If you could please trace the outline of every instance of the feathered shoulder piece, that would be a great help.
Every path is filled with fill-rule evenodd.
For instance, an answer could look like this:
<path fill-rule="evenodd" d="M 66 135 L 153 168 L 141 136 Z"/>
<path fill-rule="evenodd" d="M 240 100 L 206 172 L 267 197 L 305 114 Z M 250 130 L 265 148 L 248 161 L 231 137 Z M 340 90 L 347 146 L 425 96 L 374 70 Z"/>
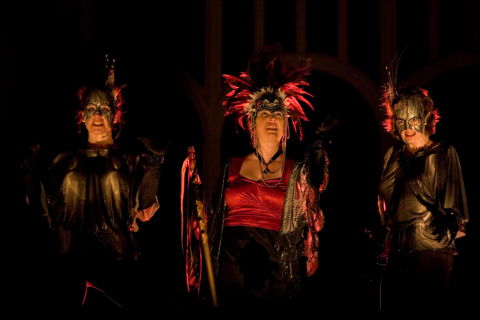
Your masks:
<path fill-rule="evenodd" d="M 313 96 L 307 92 L 303 88 L 309 85 L 304 78 L 312 72 L 310 65 L 295 67 L 288 66 L 281 62 L 280 57 L 281 53 L 280 46 L 267 46 L 252 56 L 249 62 L 247 72 L 242 72 L 237 76 L 224 74 L 223 77 L 230 90 L 226 95 L 223 105 L 226 109 L 225 116 L 233 114 L 237 117 L 238 124 L 245 130 L 251 130 L 251 124 L 254 119 L 259 108 L 266 103 L 281 108 L 292 121 L 295 131 L 299 128 L 300 120 L 308 120 L 303 109 L 302 104 L 306 105 L 313 109 L 312 105 L 306 98 L 306 96 Z"/>

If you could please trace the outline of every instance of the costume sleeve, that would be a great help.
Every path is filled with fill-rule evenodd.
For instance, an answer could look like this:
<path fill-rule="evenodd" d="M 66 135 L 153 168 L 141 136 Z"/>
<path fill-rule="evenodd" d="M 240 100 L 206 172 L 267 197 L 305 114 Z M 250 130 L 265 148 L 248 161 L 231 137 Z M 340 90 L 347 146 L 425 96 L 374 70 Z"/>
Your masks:
<path fill-rule="evenodd" d="M 438 197 L 440 206 L 445 212 L 453 215 L 460 225 L 461 229 L 467 221 L 468 223 L 469 216 L 463 179 L 462 171 L 458 155 L 454 147 L 449 146 L 444 161 L 440 166 L 439 170 L 441 170 L 439 176 Z"/>
<path fill-rule="evenodd" d="M 50 197 L 59 193 L 60 187 L 51 172 L 64 163 L 61 161 L 65 156 L 64 152 L 53 158 L 51 152 L 48 152 L 38 144 L 31 147 L 30 148 L 27 156 L 22 159 L 20 167 L 22 172 L 24 185 L 26 207 L 37 215 L 48 218 L 49 216 L 49 211 L 48 204 L 50 201 Z"/>
<path fill-rule="evenodd" d="M 329 162 L 327 153 L 322 144 L 321 141 L 316 141 L 309 146 L 306 157 L 310 167 L 310 177 L 311 183 L 315 188 L 321 192 L 325 190 L 328 184 L 329 176 L 328 165 L 329 167 Z"/>
<path fill-rule="evenodd" d="M 381 225 L 386 226 L 387 221 L 386 214 L 386 205 L 385 201 L 380 193 L 379 193 L 377 197 L 377 205 L 378 211 L 380 218 Z"/>
<path fill-rule="evenodd" d="M 138 209 L 142 210 L 149 207 L 156 202 L 157 192 L 160 180 L 160 169 L 163 159 L 157 158 L 159 157 L 143 154 L 142 153 L 143 171 L 143 175 L 142 175 L 138 190 Z"/>
<path fill-rule="evenodd" d="M 392 190 L 389 188 L 385 188 L 385 184 L 387 167 L 389 164 L 391 157 L 392 156 L 394 147 L 390 147 L 388 151 L 386 153 L 384 157 L 384 161 L 381 179 L 378 196 L 377 197 L 377 206 L 380 219 L 382 225 L 385 226 L 387 221 L 386 214 L 387 203 L 385 197 L 384 192 L 387 192 L 387 190 Z"/>
<path fill-rule="evenodd" d="M 140 155 L 140 166 L 142 170 L 139 174 L 139 181 L 136 200 L 137 200 L 137 204 L 136 209 L 137 213 L 136 217 L 141 221 L 147 221 L 151 219 L 160 206 L 157 196 L 158 187 L 160 182 L 161 169 L 165 156 L 165 150 L 154 149 L 150 140 L 142 137 L 140 140 L 145 146 Z"/>
<path fill-rule="evenodd" d="M 47 208 L 43 204 L 45 195 L 41 181 L 42 172 L 41 171 L 42 166 L 40 152 L 41 148 L 39 144 L 30 147 L 20 161 L 20 170 L 22 175 L 25 207 L 39 215 L 43 216 L 48 214 Z"/>

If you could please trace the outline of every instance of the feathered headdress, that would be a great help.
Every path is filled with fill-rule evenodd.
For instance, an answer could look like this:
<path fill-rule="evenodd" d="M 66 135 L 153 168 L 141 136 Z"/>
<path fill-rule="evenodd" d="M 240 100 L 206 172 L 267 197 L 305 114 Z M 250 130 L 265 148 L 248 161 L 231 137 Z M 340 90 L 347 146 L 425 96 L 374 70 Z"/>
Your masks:
<path fill-rule="evenodd" d="M 305 96 L 313 96 L 302 88 L 310 84 L 304 80 L 306 76 L 310 74 L 311 70 L 309 65 L 301 67 L 290 67 L 281 63 L 280 58 L 281 51 L 279 46 L 267 46 L 251 58 L 246 72 L 241 72 L 238 77 L 230 75 L 224 74 L 225 83 L 232 89 L 227 93 L 223 105 L 226 109 L 225 116 L 233 114 L 237 117 L 237 122 L 244 130 L 248 130 L 253 136 L 252 122 L 254 122 L 258 108 L 266 102 L 279 104 L 287 116 L 292 122 L 295 132 L 299 131 L 300 140 L 303 135 L 300 120 L 308 121 L 302 106 L 304 103 L 313 110 L 312 104 L 307 100 Z"/>

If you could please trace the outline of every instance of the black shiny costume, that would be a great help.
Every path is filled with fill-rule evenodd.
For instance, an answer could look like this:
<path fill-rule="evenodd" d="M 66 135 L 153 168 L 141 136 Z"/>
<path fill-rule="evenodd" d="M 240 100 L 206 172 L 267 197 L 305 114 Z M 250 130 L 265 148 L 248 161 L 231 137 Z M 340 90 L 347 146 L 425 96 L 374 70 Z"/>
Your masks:
<path fill-rule="evenodd" d="M 385 245 L 389 257 L 384 278 L 384 309 L 395 312 L 409 310 L 435 310 L 429 303 L 442 306 L 446 298 L 450 272 L 453 264 L 453 257 L 455 253 L 455 237 L 459 231 L 465 232 L 465 224 L 468 220 L 468 212 L 461 168 L 457 153 L 453 147 L 442 143 L 435 142 L 411 155 L 406 154 L 404 144 L 400 143 L 390 149 L 386 154 L 380 189 L 379 205 L 382 221 L 388 230 Z"/>
<path fill-rule="evenodd" d="M 163 159 L 159 156 L 147 153 L 125 152 L 113 145 L 107 149 L 96 149 L 80 148 L 74 151 L 62 153 L 54 159 L 43 182 L 44 200 L 44 208 L 51 220 L 51 226 L 57 235 L 59 251 L 63 254 L 117 260 L 134 259 L 138 253 L 135 244 L 130 228 L 134 225 L 138 213 L 152 206 L 157 202 L 156 195 L 159 182 L 160 166 Z"/>
<path fill-rule="evenodd" d="M 39 192 L 40 198 L 33 192 L 29 196 L 30 205 L 33 210 L 42 212 L 49 223 L 52 239 L 52 256 L 44 256 L 49 269 L 44 276 L 49 281 L 49 286 L 44 288 L 47 306 L 71 309 L 80 308 L 84 302 L 83 310 L 115 309 L 119 306 L 128 307 L 139 304 L 142 275 L 139 253 L 133 232 L 138 230 L 136 219 L 147 221 L 159 207 L 157 192 L 163 155 L 149 152 L 142 143 L 135 143 L 127 150 L 114 145 L 104 149 L 88 148 L 85 144 L 70 151 L 61 153 L 52 158 L 45 152 L 39 152 L 29 173 L 33 186 L 28 189 Z M 88 288 L 90 284 L 100 289 Z"/>

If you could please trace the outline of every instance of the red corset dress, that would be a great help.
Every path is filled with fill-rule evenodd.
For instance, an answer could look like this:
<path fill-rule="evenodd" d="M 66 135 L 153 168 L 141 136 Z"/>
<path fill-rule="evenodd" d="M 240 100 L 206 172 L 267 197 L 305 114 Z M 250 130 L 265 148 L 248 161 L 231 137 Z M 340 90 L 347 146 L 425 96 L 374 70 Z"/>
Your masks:
<path fill-rule="evenodd" d="M 244 177 L 239 174 L 244 158 L 241 158 L 233 158 L 229 170 L 228 186 L 225 192 L 226 210 L 224 224 L 226 226 L 238 226 L 257 227 L 276 231 L 280 230 L 282 216 L 285 196 L 289 178 L 293 167 L 293 160 L 286 160 L 284 172 L 280 183 L 274 187 L 266 186 L 263 181 L 254 181 Z M 270 184 L 275 184 L 279 179 L 266 180 Z"/>

